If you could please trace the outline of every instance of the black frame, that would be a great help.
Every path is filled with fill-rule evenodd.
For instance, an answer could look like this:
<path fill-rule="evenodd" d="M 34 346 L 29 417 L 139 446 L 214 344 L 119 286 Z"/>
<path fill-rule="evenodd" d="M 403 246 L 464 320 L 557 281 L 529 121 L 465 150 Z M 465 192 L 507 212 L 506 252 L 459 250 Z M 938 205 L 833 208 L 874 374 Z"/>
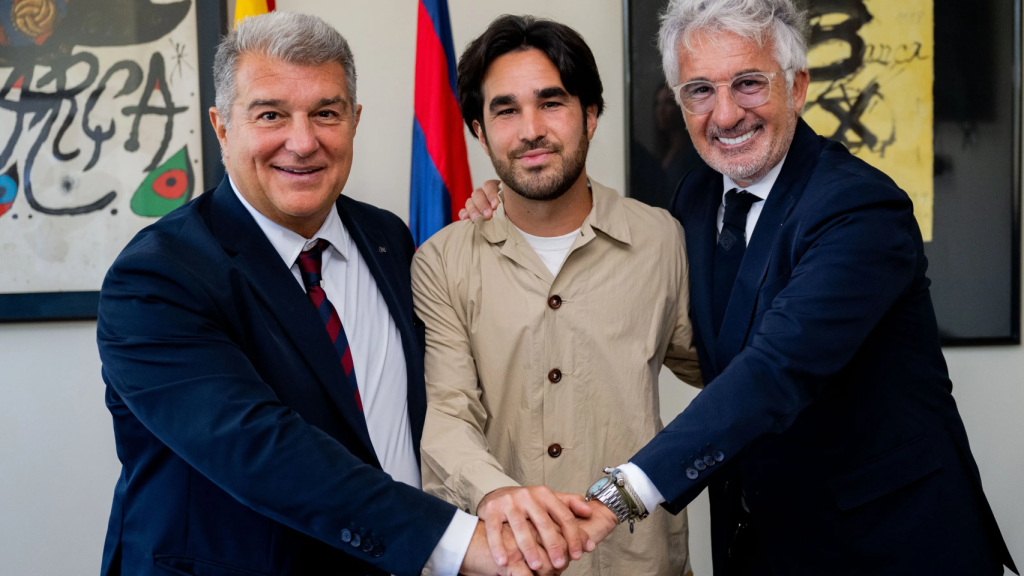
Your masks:
<path fill-rule="evenodd" d="M 942 334 L 942 346 L 960 346 L 1021 345 L 1021 276 L 1022 240 L 1021 232 L 1022 138 L 1022 99 L 1024 95 L 1022 86 L 1022 0 L 1014 0 L 1013 7 L 1014 14 L 1012 47 L 1013 51 L 1012 92 L 1013 142 L 1011 163 L 1012 167 L 1010 198 L 1011 209 L 1011 247 L 1009 256 L 1011 260 L 1010 318 L 1010 329 L 1008 334 L 978 337 L 954 337 Z M 623 21 L 626 122 L 624 149 L 626 157 L 625 173 L 626 177 L 626 196 L 632 196 L 631 188 L 633 167 L 632 148 L 634 140 L 633 116 L 633 68 L 634 56 L 632 48 L 633 25 L 631 18 L 633 0 L 623 0 Z M 940 334 L 942 329 L 942 321 L 939 317 Z"/>
<path fill-rule="evenodd" d="M 213 61 L 218 42 L 227 31 L 227 0 L 194 0 L 195 4 L 197 25 L 200 102 L 198 113 L 203 117 L 201 138 L 203 161 L 203 190 L 213 187 L 223 177 L 224 169 L 220 159 L 219 144 L 212 126 L 206 119 L 206 111 L 214 105 L 214 90 L 212 73 Z M 43 321 L 96 320 L 99 297 L 99 291 L 80 292 L 24 293 L 0 294 L 0 323 Z"/>

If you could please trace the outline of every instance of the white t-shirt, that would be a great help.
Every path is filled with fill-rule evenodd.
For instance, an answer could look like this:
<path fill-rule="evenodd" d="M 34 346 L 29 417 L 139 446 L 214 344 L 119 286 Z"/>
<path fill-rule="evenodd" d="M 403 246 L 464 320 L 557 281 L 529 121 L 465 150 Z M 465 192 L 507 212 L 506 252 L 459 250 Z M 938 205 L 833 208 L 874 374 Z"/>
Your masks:
<path fill-rule="evenodd" d="M 565 235 L 553 237 L 543 237 L 530 235 L 517 228 L 527 242 L 554 276 L 558 274 L 576 238 L 580 234 L 581 228 Z"/>

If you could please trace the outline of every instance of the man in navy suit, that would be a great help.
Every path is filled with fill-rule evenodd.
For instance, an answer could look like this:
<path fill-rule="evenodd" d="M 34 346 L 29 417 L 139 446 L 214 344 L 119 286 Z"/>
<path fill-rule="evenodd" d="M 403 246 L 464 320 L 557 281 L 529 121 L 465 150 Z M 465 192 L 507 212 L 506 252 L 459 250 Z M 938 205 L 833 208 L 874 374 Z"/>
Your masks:
<path fill-rule="evenodd" d="M 817 134 L 799 118 L 809 82 L 803 17 L 789 0 L 673 0 L 663 17 L 660 39 L 665 74 L 680 103 L 692 141 L 706 165 L 684 176 L 670 209 L 684 226 L 691 271 L 691 312 L 705 387 L 686 410 L 613 475 L 652 509 L 659 504 L 677 512 L 710 486 L 714 570 L 719 576 L 812 575 L 1003 574 L 1003 565 L 1015 569 L 988 503 L 951 390 L 925 274 L 927 264 L 911 201 L 888 177 Z M 487 205 L 480 192 L 467 209 L 474 215 Z M 603 478 L 592 490 L 609 490 Z"/>
<path fill-rule="evenodd" d="M 316 17 L 277 12 L 246 20 L 220 44 L 215 63 L 217 106 L 210 110 L 228 175 L 219 186 L 142 231 L 123 251 L 105 278 L 100 299 L 98 341 L 122 473 L 116 487 L 102 563 L 103 574 L 286 575 L 324 574 L 379 575 L 529 573 L 507 528 L 506 543 L 514 553 L 502 569 L 493 563 L 479 519 L 420 491 L 419 446 L 426 406 L 422 354 L 424 326 L 413 316 L 409 266 L 415 249 L 406 225 L 392 214 L 341 195 L 351 167 L 353 140 L 361 109 L 356 103 L 355 68 L 347 42 L 332 28 Z"/>

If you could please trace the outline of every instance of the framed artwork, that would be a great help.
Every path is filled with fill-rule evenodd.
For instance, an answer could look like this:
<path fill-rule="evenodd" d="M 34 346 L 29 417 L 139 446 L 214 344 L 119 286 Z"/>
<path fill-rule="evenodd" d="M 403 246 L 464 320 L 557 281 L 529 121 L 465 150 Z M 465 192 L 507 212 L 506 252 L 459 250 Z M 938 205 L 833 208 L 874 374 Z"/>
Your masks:
<path fill-rule="evenodd" d="M 802 117 L 820 134 L 843 143 L 855 155 L 890 175 L 911 198 L 924 239 L 933 301 L 944 345 L 1020 344 L 1021 56 L 1020 1 L 904 0 L 797 0 L 810 16 L 809 58 L 811 82 Z M 627 194 L 654 206 L 667 207 L 681 177 L 701 162 L 691 143 L 680 110 L 665 82 L 656 42 L 659 18 L 667 0 L 625 0 L 627 107 Z"/>
<path fill-rule="evenodd" d="M 119 252 L 138 231 L 216 183 L 222 173 L 216 139 L 207 119 L 207 109 L 213 104 L 212 63 L 217 42 L 226 29 L 226 1 L 185 0 L 0 0 L 0 270 L 0 321 L 12 321 L 95 318 L 99 291 L 105 273 Z"/>

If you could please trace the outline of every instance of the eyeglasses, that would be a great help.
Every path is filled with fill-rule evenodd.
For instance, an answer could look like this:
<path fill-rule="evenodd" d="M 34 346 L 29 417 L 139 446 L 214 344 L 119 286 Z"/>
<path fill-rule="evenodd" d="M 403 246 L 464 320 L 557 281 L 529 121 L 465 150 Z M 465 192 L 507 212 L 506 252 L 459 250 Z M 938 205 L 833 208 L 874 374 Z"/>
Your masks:
<path fill-rule="evenodd" d="M 782 70 L 777 72 L 769 73 L 754 72 L 740 75 L 727 82 L 715 83 L 700 80 L 685 83 L 672 88 L 677 100 L 688 113 L 697 115 L 706 114 L 713 110 L 717 101 L 717 90 L 719 86 L 730 86 L 730 94 L 736 104 L 745 109 L 756 108 L 766 103 L 770 99 L 772 78 L 786 71 Z"/>

